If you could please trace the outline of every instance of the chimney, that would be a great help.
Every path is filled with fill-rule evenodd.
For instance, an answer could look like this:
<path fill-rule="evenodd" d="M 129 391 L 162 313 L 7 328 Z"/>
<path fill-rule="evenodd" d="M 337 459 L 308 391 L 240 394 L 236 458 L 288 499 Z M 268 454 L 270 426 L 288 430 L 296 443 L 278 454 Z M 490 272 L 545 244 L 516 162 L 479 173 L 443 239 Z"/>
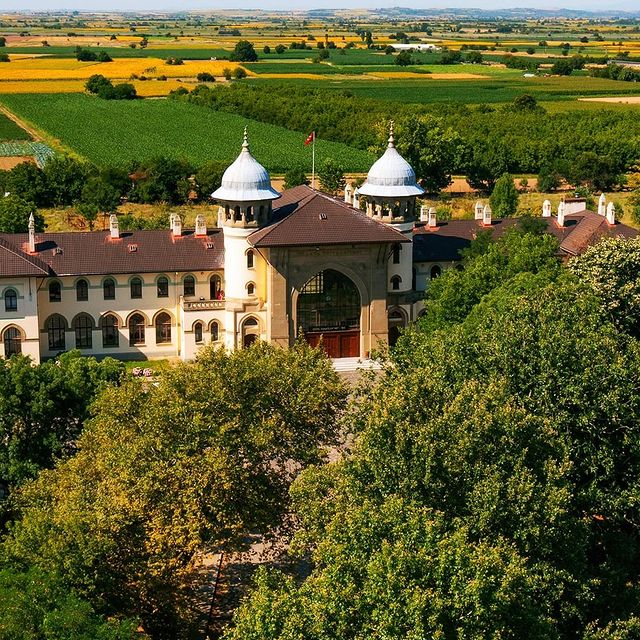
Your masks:
<path fill-rule="evenodd" d="M 609 202 L 607 205 L 606 210 L 606 220 L 609 225 L 614 225 L 616 224 L 615 215 L 615 206 L 613 202 Z"/>
<path fill-rule="evenodd" d="M 559 203 L 558 207 L 557 216 L 557 225 L 560 227 L 564 227 L 565 209 L 565 204 L 564 200 Z"/>
<path fill-rule="evenodd" d="M 203 214 L 197 214 L 195 222 L 195 236 L 207 236 L 207 229 L 205 217 Z"/>
<path fill-rule="evenodd" d="M 546 199 L 543 203 L 542 213 L 542 217 L 551 217 L 552 213 L 552 206 L 550 200 Z"/>
<path fill-rule="evenodd" d="M 599 199 L 598 204 L 598 215 L 605 217 L 605 216 L 607 212 L 607 206 L 606 197 L 604 193 L 602 193 Z"/>
<path fill-rule="evenodd" d="M 119 232 L 119 224 L 118 219 L 116 214 L 111 214 L 109 219 L 110 235 L 111 239 L 116 239 L 120 237 Z"/>
<path fill-rule="evenodd" d="M 428 213 L 428 227 L 432 228 L 436 228 L 437 226 L 436 208 L 429 208 Z"/>
<path fill-rule="evenodd" d="M 344 189 L 344 202 L 348 204 L 351 204 L 353 200 L 353 190 L 350 184 L 346 182 Z"/>
<path fill-rule="evenodd" d="M 475 205 L 475 220 L 482 220 L 483 218 L 483 210 L 484 208 L 481 201 L 477 201 Z"/>
<path fill-rule="evenodd" d="M 491 220 L 492 212 L 491 208 L 489 204 L 488 204 L 484 206 L 482 213 L 482 224 L 485 226 L 491 226 L 492 222 Z"/>
<path fill-rule="evenodd" d="M 352 204 L 353 208 L 359 209 L 360 207 L 360 203 L 358 189 L 355 189 L 353 195 L 353 199 Z"/>
<path fill-rule="evenodd" d="M 182 232 L 182 224 L 180 216 L 177 214 L 172 214 L 172 233 L 174 237 L 180 237 Z"/>
<path fill-rule="evenodd" d="M 423 205 L 422 205 L 420 209 L 420 222 L 428 222 L 429 218 L 429 211 L 427 206 Z"/>
<path fill-rule="evenodd" d="M 35 253 L 36 250 L 35 245 L 35 221 L 34 217 L 33 212 L 29 215 L 28 228 L 28 235 L 29 253 Z"/>

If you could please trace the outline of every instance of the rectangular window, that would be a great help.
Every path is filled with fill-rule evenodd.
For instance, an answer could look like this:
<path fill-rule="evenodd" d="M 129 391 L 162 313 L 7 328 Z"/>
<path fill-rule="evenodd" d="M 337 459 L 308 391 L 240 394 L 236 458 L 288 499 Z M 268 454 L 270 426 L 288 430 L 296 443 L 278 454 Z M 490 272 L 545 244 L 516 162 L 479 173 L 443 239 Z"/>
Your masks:
<path fill-rule="evenodd" d="M 157 280 L 157 297 L 169 297 L 169 283 L 167 278 L 162 277 Z"/>

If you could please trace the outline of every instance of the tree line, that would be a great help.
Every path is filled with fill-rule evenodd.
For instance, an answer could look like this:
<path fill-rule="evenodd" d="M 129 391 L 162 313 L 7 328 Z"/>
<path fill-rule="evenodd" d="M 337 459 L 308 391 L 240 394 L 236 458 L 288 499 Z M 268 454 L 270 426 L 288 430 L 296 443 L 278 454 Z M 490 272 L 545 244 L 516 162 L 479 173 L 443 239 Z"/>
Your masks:
<path fill-rule="evenodd" d="M 349 92 L 286 86 L 266 87 L 236 84 L 231 86 L 199 86 L 187 95 L 173 95 L 177 99 L 303 132 L 313 129 L 323 139 L 344 142 L 360 149 L 379 150 L 389 121 L 395 120 L 403 134 L 398 136 L 398 146 L 425 156 L 425 162 L 415 168 L 430 190 L 447 186 L 450 174 L 466 174 L 472 186 L 489 191 L 504 172 L 543 174 L 564 178 L 574 185 L 586 185 L 599 189 L 611 189 L 623 181 L 623 174 L 634 166 L 640 157 L 640 123 L 632 112 L 602 109 L 597 111 L 548 113 L 530 96 L 520 96 L 507 105 L 403 104 L 356 96 Z M 435 140 L 437 149 L 429 149 Z"/>

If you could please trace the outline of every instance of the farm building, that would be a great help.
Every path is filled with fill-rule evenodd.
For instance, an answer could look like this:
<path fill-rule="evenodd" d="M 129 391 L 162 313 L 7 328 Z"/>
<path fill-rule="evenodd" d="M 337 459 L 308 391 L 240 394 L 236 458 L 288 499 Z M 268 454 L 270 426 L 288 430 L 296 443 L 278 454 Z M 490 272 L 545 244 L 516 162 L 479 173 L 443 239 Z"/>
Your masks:
<path fill-rule="evenodd" d="M 343 200 L 303 185 L 280 193 L 273 189 L 268 173 L 250 152 L 246 134 L 239 156 L 225 172 L 221 187 L 211 195 L 217 204 L 217 227 L 208 229 L 203 215 L 197 218 L 194 230 L 183 230 L 180 217 L 172 214 L 168 229 L 120 232 L 117 217 L 112 215 L 109 230 L 83 233 L 36 233 L 32 222 L 28 234 L 0 234 L 0 356 L 23 352 L 37 362 L 73 348 L 98 357 L 109 355 L 125 359 L 174 358 L 191 359 L 202 345 L 213 343 L 232 349 L 245 347 L 259 339 L 286 347 L 302 334 L 312 345 L 320 343 L 332 358 L 365 357 L 382 342 L 394 342 L 400 329 L 421 315 L 425 289 L 446 269 L 460 266 L 460 250 L 468 246 L 481 229 L 492 229 L 497 236 L 516 223 L 513 219 L 495 221 L 488 206 L 476 204 L 475 219 L 438 222 L 434 210 L 418 209 L 417 199 L 423 193 L 412 168 L 396 150 L 392 130 L 386 152 L 371 167 L 366 182 L 354 192 L 347 186 Z M 584 199 L 566 199 L 553 216 L 548 200 L 541 213 L 548 232 L 558 237 L 562 256 L 576 255 L 603 236 L 635 236 L 638 232 L 615 221 L 615 210 L 602 195 L 596 212 L 587 211 Z"/>

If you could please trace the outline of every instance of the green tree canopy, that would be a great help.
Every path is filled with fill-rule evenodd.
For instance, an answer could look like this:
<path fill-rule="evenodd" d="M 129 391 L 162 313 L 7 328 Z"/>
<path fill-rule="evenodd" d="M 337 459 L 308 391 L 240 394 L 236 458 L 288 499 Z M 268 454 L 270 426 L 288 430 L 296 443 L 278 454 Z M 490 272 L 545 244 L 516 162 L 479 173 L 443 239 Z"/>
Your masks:
<path fill-rule="evenodd" d="M 156 387 L 133 379 L 119 388 L 107 389 L 94 407 L 95 415 L 78 440 L 78 453 L 23 488 L 18 498 L 21 516 L 5 546 L 10 559 L 57 572 L 102 614 L 141 614 L 147 630 L 168 632 L 175 620 L 192 555 L 204 547 L 219 549 L 241 544 L 248 532 L 267 532 L 281 525 L 289 504 L 288 489 L 298 470 L 323 458 L 323 446 L 336 438 L 336 420 L 345 398 L 345 389 L 324 354 L 301 343 L 288 351 L 262 344 L 232 353 L 211 349 L 203 351 L 195 363 L 177 365 L 162 375 Z"/>
<path fill-rule="evenodd" d="M 240 40 L 236 44 L 229 60 L 241 62 L 254 62 L 259 58 L 252 42 L 245 40 Z"/>
<path fill-rule="evenodd" d="M 308 178 L 305 170 L 301 167 L 293 167 L 286 172 L 284 176 L 284 188 L 289 189 L 301 185 L 308 185 L 310 182 Z"/>
<path fill-rule="evenodd" d="M 327 158 L 320 166 L 317 170 L 317 173 L 320 184 L 323 189 L 330 193 L 335 193 L 343 189 L 344 189 L 346 182 L 344 169 L 341 165 L 331 158 Z"/>
<path fill-rule="evenodd" d="M 519 199 L 519 194 L 515 186 L 513 178 L 509 173 L 505 173 L 497 180 L 490 197 L 491 208 L 494 216 L 500 218 L 513 216 L 517 211 Z"/>
<path fill-rule="evenodd" d="M 5 233 L 26 233 L 28 230 L 29 217 L 33 213 L 36 227 L 36 231 L 44 231 L 45 226 L 44 219 L 37 211 L 32 203 L 25 200 L 16 195 L 11 195 L 4 197 L 0 197 L 0 232 Z"/>

